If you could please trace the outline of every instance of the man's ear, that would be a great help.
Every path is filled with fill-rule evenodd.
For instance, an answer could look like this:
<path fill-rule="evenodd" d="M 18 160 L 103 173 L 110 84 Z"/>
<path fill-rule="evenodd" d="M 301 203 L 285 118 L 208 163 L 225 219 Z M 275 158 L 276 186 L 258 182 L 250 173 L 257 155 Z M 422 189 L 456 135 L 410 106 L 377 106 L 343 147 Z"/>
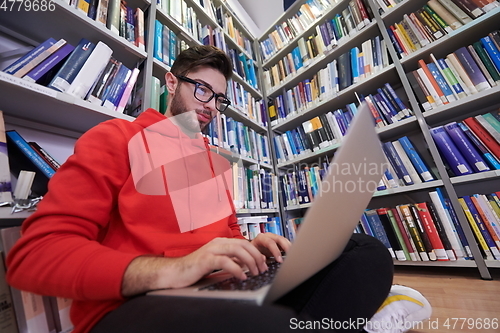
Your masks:
<path fill-rule="evenodd" d="M 178 84 L 178 80 L 176 76 L 170 72 L 167 72 L 165 76 L 166 88 L 168 90 L 168 94 L 170 95 L 174 94 Z"/>

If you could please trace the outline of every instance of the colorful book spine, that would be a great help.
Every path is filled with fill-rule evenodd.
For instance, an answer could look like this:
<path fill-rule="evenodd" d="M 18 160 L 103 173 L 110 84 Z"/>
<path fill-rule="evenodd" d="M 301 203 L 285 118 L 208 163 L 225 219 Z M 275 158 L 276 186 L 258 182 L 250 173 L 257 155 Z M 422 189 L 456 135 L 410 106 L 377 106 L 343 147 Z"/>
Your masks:
<path fill-rule="evenodd" d="M 491 168 L 498 170 L 500 170 L 500 163 L 489 151 L 484 145 L 471 131 L 468 127 L 461 122 L 459 122 L 458 125 L 469 139 L 480 152 L 484 158 L 489 164 Z"/>
<path fill-rule="evenodd" d="M 396 173 L 399 179 L 403 181 L 405 185 L 413 185 L 414 183 L 403 163 L 393 146 L 391 142 L 386 142 L 381 145 L 389 161 Z"/>
<path fill-rule="evenodd" d="M 459 150 L 468 162 L 474 171 L 475 172 L 481 172 L 490 170 L 486 162 L 482 157 L 480 153 L 476 150 L 474 146 L 463 132 L 456 122 L 452 122 L 445 125 L 444 124 L 444 128 Z"/>
<path fill-rule="evenodd" d="M 32 70 L 28 74 L 23 77 L 23 79 L 31 82 L 35 82 L 37 81 L 50 70 L 52 69 L 66 59 L 66 57 L 76 48 L 70 44 L 67 43 L 64 45 Z"/>
<path fill-rule="evenodd" d="M 40 156 L 18 132 L 14 130 L 9 130 L 11 131 L 6 131 L 7 138 L 11 140 L 18 148 L 18 149 L 22 151 L 25 156 L 29 158 L 31 162 L 37 166 L 39 170 L 43 172 L 43 173 L 47 178 L 51 178 L 55 172 L 53 168 Z"/>
<path fill-rule="evenodd" d="M 432 175 L 424 162 L 407 136 L 405 136 L 397 140 L 401 143 L 404 150 L 417 171 L 424 181 L 431 181 L 435 179 Z"/>
<path fill-rule="evenodd" d="M 473 173 L 471 168 L 452 140 L 446 131 L 443 126 L 439 126 L 430 130 L 431 135 L 433 138 L 439 150 L 456 176 L 466 175 Z"/>
<path fill-rule="evenodd" d="M 13 63 L 3 70 L 5 73 L 13 75 L 28 63 L 53 45 L 58 42 L 54 38 L 50 38 L 40 44 Z"/>
<path fill-rule="evenodd" d="M 57 90 L 61 92 L 65 92 L 70 86 L 73 81 L 87 60 L 90 56 L 95 47 L 95 44 L 85 39 L 81 39 L 79 43 L 75 49 L 68 58 L 49 84 L 48 87 Z"/>
<path fill-rule="evenodd" d="M 432 191 L 428 193 L 431 200 L 436 211 L 436 215 L 440 217 L 439 218 L 445 231 L 454 253 L 457 260 L 464 260 L 464 250 L 461 244 L 456 230 L 445 208 L 444 203 L 441 199 L 437 191 Z"/>

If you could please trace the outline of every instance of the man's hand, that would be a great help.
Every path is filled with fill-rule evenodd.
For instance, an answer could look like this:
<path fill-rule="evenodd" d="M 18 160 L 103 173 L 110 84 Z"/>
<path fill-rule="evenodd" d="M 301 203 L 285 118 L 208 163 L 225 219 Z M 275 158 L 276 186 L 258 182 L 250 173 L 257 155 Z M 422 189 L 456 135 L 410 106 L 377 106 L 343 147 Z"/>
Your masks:
<path fill-rule="evenodd" d="M 281 255 L 281 251 L 287 252 L 291 245 L 290 241 L 284 237 L 278 235 L 273 233 L 260 233 L 251 242 L 257 249 L 267 257 L 274 257 L 276 261 L 281 263 L 283 260 Z"/>
<path fill-rule="evenodd" d="M 275 255 L 281 255 L 277 243 L 278 238 L 268 236 L 264 235 L 255 239 L 256 243 L 251 243 L 245 240 L 229 238 L 215 238 L 197 250 L 186 256 L 178 258 L 138 257 L 132 261 L 125 272 L 122 284 L 122 295 L 126 297 L 156 289 L 173 288 L 179 288 L 191 285 L 204 276 L 218 269 L 222 269 L 240 279 L 247 279 L 242 267 L 247 267 L 252 275 L 256 275 L 267 270 L 266 257 L 258 250 Z M 288 248 L 287 243 L 280 240 L 278 244 L 284 251 Z"/>

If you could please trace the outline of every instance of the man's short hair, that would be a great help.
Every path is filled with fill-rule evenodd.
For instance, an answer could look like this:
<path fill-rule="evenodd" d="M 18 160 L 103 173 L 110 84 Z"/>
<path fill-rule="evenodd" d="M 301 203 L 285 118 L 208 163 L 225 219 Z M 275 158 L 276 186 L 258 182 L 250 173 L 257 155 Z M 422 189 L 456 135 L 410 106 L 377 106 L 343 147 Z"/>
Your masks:
<path fill-rule="evenodd" d="M 225 52 L 218 48 L 210 45 L 201 45 L 192 47 L 181 52 L 176 58 L 175 62 L 171 68 L 171 72 L 176 75 L 181 75 L 185 76 L 190 72 L 201 66 L 211 67 L 221 72 L 227 80 L 231 77 L 233 71 L 231 61 Z"/>

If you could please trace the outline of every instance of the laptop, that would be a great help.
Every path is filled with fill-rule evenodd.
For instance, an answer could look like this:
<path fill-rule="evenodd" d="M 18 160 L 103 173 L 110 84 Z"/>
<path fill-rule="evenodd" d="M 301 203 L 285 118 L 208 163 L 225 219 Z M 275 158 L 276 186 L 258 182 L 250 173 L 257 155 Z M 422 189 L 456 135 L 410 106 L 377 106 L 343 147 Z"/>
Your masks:
<path fill-rule="evenodd" d="M 189 287 L 176 289 L 162 289 L 149 292 L 147 295 L 181 297 L 214 298 L 251 303 L 259 305 L 272 303 L 338 258 L 343 251 L 378 185 L 384 170 L 386 161 L 376 132 L 372 115 L 366 103 L 362 103 L 358 110 L 340 147 L 333 158 L 321 184 L 322 191 L 317 194 L 307 211 L 297 233 L 296 237 L 283 262 L 276 271 L 276 275 L 271 277 L 272 282 L 255 290 L 226 290 L 242 287 L 233 285 L 240 281 L 221 271 L 211 274 Z M 269 276 L 269 271 L 261 274 Z M 222 289 L 213 288 L 222 285 Z"/>

